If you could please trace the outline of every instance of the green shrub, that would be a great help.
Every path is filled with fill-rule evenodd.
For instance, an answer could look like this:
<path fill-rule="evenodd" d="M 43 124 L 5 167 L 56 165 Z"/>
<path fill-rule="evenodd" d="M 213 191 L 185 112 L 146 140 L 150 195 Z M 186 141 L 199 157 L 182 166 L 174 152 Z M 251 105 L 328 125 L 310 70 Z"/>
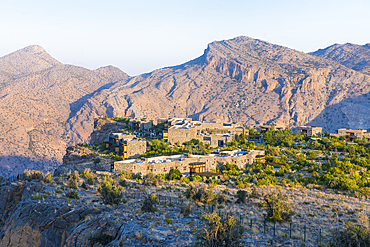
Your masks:
<path fill-rule="evenodd" d="M 94 245 L 95 243 L 99 243 L 105 246 L 106 245 L 113 241 L 114 237 L 110 235 L 106 234 L 99 234 L 101 235 L 93 236 L 95 237 L 91 236 L 87 239 L 91 242 L 91 245 Z"/>
<path fill-rule="evenodd" d="M 154 175 L 153 173 L 149 173 L 146 177 L 143 183 L 144 183 L 145 186 L 154 185 L 154 186 L 158 186 L 163 184 L 165 179 L 165 175 L 164 174 L 160 174 Z"/>
<path fill-rule="evenodd" d="M 57 188 L 55 191 L 55 193 L 62 194 L 63 193 L 62 190 L 61 190 Z"/>
<path fill-rule="evenodd" d="M 24 179 L 29 181 L 34 180 L 40 180 L 41 178 L 41 172 L 36 170 L 26 170 L 28 169 L 24 170 L 23 175 L 24 175 Z"/>
<path fill-rule="evenodd" d="M 217 203 L 220 204 L 227 202 L 226 201 L 226 196 L 221 194 L 218 194 L 217 197 Z"/>
<path fill-rule="evenodd" d="M 180 180 L 182 176 L 181 172 L 179 171 L 181 170 L 175 169 L 171 169 L 169 176 L 169 179 L 172 180 Z"/>
<path fill-rule="evenodd" d="M 251 198 L 258 198 L 262 195 L 260 195 L 256 186 L 253 186 L 251 192 L 252 193 L 248 196 Z"/>
<path fill-rule="evenodd" d="M 83 182 L 81 186 L 81 188 L 82 188 L 86 190 L 88 189 L 88 188 L 85 182 Z"/>
<path fill-rule="evenodd" d="M 246 203 L 247 192 L 243 190 L 238 190 L 237 193 L 236 198 L 237 196 L 237 199 L 236 203 Z"/>
<path fill-rule="evenodd" d="M 78 197 L 78 192 L 74 191 L 70 191 L 66 194 L 67 198 L 76 199 L 80 199 L 79 195 Z"/>
<path fill-rule="evenodd" d="M 173 220 L 169 218 L 168 219 L 166 216 L 165 221 L 167 224 L 172 224 L 172 222 Z"/>
<path fill-rule="evenodd" d="M 96 182 L 97 177 L 92 171 L 91 173 L 89 169 L 86 169 L 83 174 L 83 176 L 87 183 L 91 185 L 94 184 L 95 180 Z"/>
<path fill-rule="evenodd" d="M 98 189 L 98 191 L 101 195 L 104 203 L 107 204 L 112 205 L 117 204 L 121 201 L 122 195 L 121 193 L 123 189 L 123 187 L 119 186 L 118 182 L 114 180 L 111 178 L 105 177 L 103 181 L 99 184 Z"/>
<path fill-rule="evenodd" d="M 265 219 L 271 221 L 276 221 L 280 222 L 291 221 L 292 216 L 295 214 L 293 210 L 293 205 L 288 203 L 288 198 L 287 196 L 280 193 L 273 192 L 264 197 L 264 207 L 266 208 L 267 214 L 265 214 Z"/>
<path fill-rule="evenodd" d="M 49 175 L 45 177 L 44 182 L 46 183 L 50 183 L 52 179 L 52 175 L 50 173 Z"/>
<path fill-rule="evenodd" d="M 45 194 L 42 194 L 40 195 L 33 196 L 34 201 L 35 200 L 45 199 L 49 196 Z"/>
<path fill-rule="evenodd" d="M 154 194 L 150 194 L 152 195 L 148 196 L 145 198 L 142 206 L 141 209 L 143 212 L 147 212 L 152 213 L 157 211 L 157 207 L 156 209 L 155 205 L 158 201 L 156 195 Z"/>
<path fill-rule="evenodd" d="M 78 189 L 78 183 L 80 179 L 78 171 L 73 172 L 75 173 L 69 174 L 68 183 L 68 187 L 74 189 Z"/>
<path fill-rule="evenodd" d="M 207 224 L 206 228 L 197 232 L 197 245 L 206 247 L 221 246 L 241 246 L 241 239 L 244 229 L 237 220 L 236 218 L 228 216 L 228 218 L 222 219 L 215 213 L 205 215 L 205 219 L 207 220 Z"/>
<path fill-rule="evenodd" d="M 190 198 L 196 201 L 198 201 L 206 204 L 210 204 L 214 205 L 216 201 L 217 197 L 212 190 L 208 189 L 206 185 L 200 186 L 201 187 L 197 186 L 190 185 L 185 192 L 185 194 L 186 198 Z"/>
<path fill-rule="evenodd" d="M 190 215 L 191 214 L 191 210 L 192 206 L 189 204 L 190 205 L 183 206 L 181 207 L 181 211 L 180 213 L 184 216 L 186 217 Z"/>
<path fill-rule="evenodd" d="M 337 229 L 331 232 L 331 239 L 328 244 L 328 247 L 341 247 L 356 246 L 365 247 L 370 246 L 370 228 L 369 228 L 365 226 L 357 226 L 350 224 L 340 229 Z"/>

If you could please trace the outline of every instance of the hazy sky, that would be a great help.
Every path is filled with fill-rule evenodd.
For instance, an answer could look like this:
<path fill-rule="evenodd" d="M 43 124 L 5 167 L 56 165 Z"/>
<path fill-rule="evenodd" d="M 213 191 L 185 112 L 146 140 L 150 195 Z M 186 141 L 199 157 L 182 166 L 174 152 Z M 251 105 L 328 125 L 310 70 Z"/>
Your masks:
<path fill-rule="evenodd" d="M 119 0 L 72 0 L 31 0 L 1 0 L 0 7 L 0 57 L 31 44 L 41 45 L 50 54 L 59 61 L 92 69 L 107 65 L 116 66 L 130 75 L 135 75 L 151 71 L 158 68 L 180 64 L 202 55 L 207 44 L 215 40 L 223 40 L 243 35 L 290 47 L 300 51 L 309 52 L 337 43 L 354 43 L 361 44 L 370 43 L 370 0 L 333 1 L 319 0 L 302 1 L 296 0 L 247 0 L 243 1 L 195 0 L 178 1 L 174 0 L 129 1 Z"/>

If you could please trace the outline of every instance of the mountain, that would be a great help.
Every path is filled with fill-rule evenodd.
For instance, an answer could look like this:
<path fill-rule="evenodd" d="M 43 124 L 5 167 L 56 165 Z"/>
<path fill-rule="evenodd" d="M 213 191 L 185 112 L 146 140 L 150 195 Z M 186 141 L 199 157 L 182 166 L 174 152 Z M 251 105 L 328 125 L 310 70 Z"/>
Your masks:
<path fill-rule="evenodd" d="M 26 168 L 52 172 L 61 162 L 67 146 L 86 140 L 90 134 L 90 130 L 86 132 L 84 126 L 76 127 L 77 132 L 71 132 L 66 126 L 67 119 L 74 117 L 78 110 L 92 94 L 108 88 L 116 82 L 129 77 L 117 68 L 111 66 L 100 68 L 96 70 L 90 70 L 80 67 L 62 64 L 53 58 L 40 46 L 30 46 L 0 58 L 0 140 L 1 144 L 0 149 L 0 175 L 7 176 L 21 172 Z"/>
<path fill-rule="evenodd" d="M 322 126 L 326 130 L 333 131 L 338 128 L 344 127 L 359 128 L 369 128 L 369 118 L 367 112 L 370 108 L 370 103 L 368 97 L 370 90 L 370 76 L 329 60 L 263 41 L 241 36 L 230 40 L 216 41 L 209 44 L 203 55 L 182 65 L 160 69 L 119 82 L 108 89 L 99 92 L 89 99 L 76 115 L 79 119 L 71 118 L 68 123 L 72 126 L 78 125 L 81 119 L 91 119 L 94 114 L 106 114 L 110 116 L 140 116 L 147 115 L 151 118 L 162 117 L 182 117 L 189 116 L 194 119 L 209 120 L 217 118 L 229 121 L 241 122 L 250 126 L 261 123 L 274 124 L 280 124 L 290 127 L 307 124 Z"/>
<path fill-rule="evenodd" d="M 93 118 L 99 115 L 105 115 L 109 117 L 132 117 L 146 115 L 150 118 L 165 117 L 183 117 L 188 116 L 200 120 L 222 119 L 226 121 L 239 122 L 251 126 L 262 123 L 283 125 L 294 128 L 299 125 L 318 125 L 329 131 L 344 127 L 370 129 L 370 76 L 366 74 L 366 65 L 359 69 L 349 63 L 357 57 L 366 58 L 366 47 L 358 48 L 352 57 L 343 53 L 342 60 L 333 61 L 328 58 L 323 58 L 318 52 L 307 54 L 295 50 L 256 39 L 242 36 L 227 40 L 211 42 L 201 56 L 181 65 L 159 69 L 134 77 L 130 77 L 119 69 L 111 66 L 90 70 L 80 67 L 62 64 L 53 58 L 39 46 L 31 46 L 0 58 L 0 142 L 0 157 L 1 175 L 6 176 L 20 172 L 26 168 L 52 172 L 61 162 L 67 146 L 89 141 L 89 136 L 93 129 Z"/>
<path fill-rule="evenodd" d="M 324 49 L 320 49 L 309 54 L 313 55 L 328 59 L 346 66 L 354 70 L 370 75 L 370 43 L 361 46 L 361 45 L 347 43 L 345 44 L 335 44 Z"/>

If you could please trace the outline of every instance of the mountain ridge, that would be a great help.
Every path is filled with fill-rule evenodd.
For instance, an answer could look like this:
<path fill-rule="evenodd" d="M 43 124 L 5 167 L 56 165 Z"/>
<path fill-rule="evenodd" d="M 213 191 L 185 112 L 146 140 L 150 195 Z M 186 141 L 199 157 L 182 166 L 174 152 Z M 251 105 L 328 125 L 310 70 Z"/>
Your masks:
<path fill-rule="evenodd" d="M 89 136 L 93 129 L 93 118 L 99 115 L 105 115 L 109 117 L 134 117 L 146 115 L 150 118 L 167 117 L 191 117 L 198 120 L 207 120 L 220 119 L 227 121 L 238 122 L 251 126 L 263 123 L 284 125 L 293 128 L 299 125 L 310 124 L 320 126 L 330 131 L 343 127 L 368 129 L 370 120 L 366 113 L 370 108 L 370 76 L 322 56 L 300 52 L 290 48 L 243 36 L 228 40 L 216 41 L 209 44 L 201 56 L 179 65 L 159 69 L 141 75 L 130 77 L 115 66 L 105 66 L 92 71 L 78 66 L 62 64 L 53 58 L 40 46 L 30 46 L 0 58 L 0 76 L 6 79 L 0 86 L 0 131 L 4 145 L 0 149 L 0 166 L 7 169 L 1 175 L 7 175 L 29 168 L 51 171 L 59 165 L 67 146 L 89 141 Z M 12 167 L 19 159 L 23 160 L 16 170 Z M 29 67 L 14 72 L 15 68 L 23 66 Z M 44 159 L 46 165 L 41 164 Z M 26 59 L 21 61 L 23 55 Z"/>

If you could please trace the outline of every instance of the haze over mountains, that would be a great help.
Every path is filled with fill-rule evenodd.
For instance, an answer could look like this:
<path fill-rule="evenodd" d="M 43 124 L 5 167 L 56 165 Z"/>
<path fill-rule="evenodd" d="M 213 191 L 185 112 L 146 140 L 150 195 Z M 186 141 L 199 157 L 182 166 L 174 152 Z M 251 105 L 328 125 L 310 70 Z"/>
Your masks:
<path fill-rule="evenodd" d="M 340 127 L 361 128 L 369 129 L 370 91 L 370 45 L 359 46 L 350 44 L 336 45 L 308 54 L 259 40 L 246 37 L 239 37 L 229 40 L 219 41 L 209 44 L 203 55 L 182 65 L 160 69 L 138 76 L 130 77 L 120 70 L 111 66 L 90 70 L 75 66 L 62 64 L 50 56 L 40 46 L 31 46 L 0 58 L 0 142 L 0 157 L 1 175 L 15 174 L 26 168 L 38 169 L 51 172 L 61 161 L 67 146 L 86 141 L 93 129 L 93 118 L 99 115 L 130 117 L 147 115 L 151 118 L 164 117 L 190 117 L 201 120 L 221 119 L 252 125 L 263 123 L 283 124 L 289 127 L 306 124 L 321 126 L 326 130 L 332 131 Z"/>

